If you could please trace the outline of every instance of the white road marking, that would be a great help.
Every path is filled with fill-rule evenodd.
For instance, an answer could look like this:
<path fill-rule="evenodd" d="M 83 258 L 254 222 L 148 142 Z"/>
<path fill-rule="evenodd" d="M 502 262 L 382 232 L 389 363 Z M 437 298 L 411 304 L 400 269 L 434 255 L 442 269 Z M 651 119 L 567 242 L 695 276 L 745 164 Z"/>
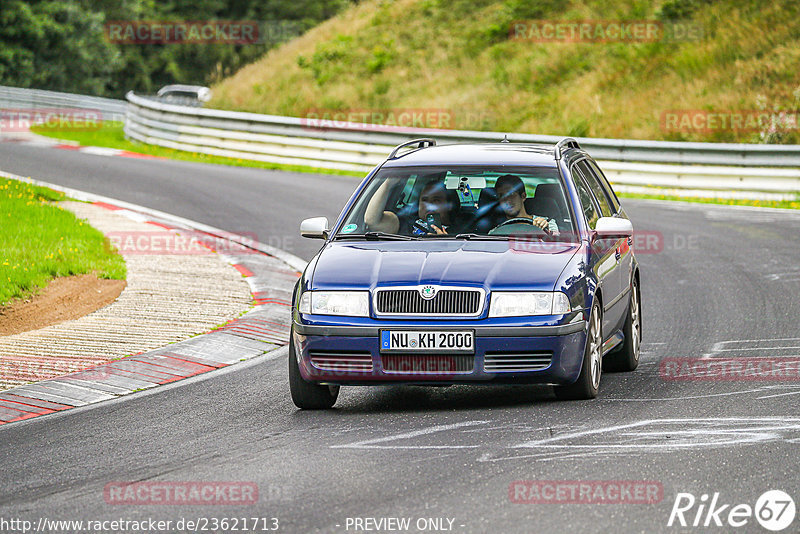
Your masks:
<path fill-rule="evenodd" d="M 149 222 L 151 219 L 147 215 L 126 209 L 115 210 L 117 214 L 138 222 Z M 154 232 L 157 231 L 155 227 L 153 229 Z"/>
<path fill-rule="evenodd" d="M 748 444 L 769 441 L 789 439 L 787 434 L 800 433 L 800 418 L 763 417 L 759 418 L 702 418 L 694 419 L 672 418 L 644 420 L 631 423 L 575 432 L 549 438 L 525 442 L 511 448 L 575 449 L 589 451 L 603 451 L 609 453 L 639 449 L 643 450 L 668 452 L 686 448 L 715 447 Z M 567 443 L 592 435 L 591 443 Z M 597 436 L 609 435 L 605 441 Z"/>
<path fill-rule="evenodd" d="M 773 337 L 775 338 L 757 339 L 733 339 L 726 341 L 719 341 L 713 345 L 722 345 L 726 343 L 760 343 L 763 341 L 800 341 L 800 337 Z"/>
<path fill-rule="evenodd" d="M 750 347 L 738 348 L 718 349 L 719 352 L 733 352 L 740 351 L 763 350 L 779 350 L 796 349 L 800 349 L 800 346 L 777 346 L 773 347 Z"/>
<path fill-rule="evenodd" d="M 122 153 L 123 150 L 104 147 L 85 146 L 87 147 L 81 147 L 80 152 L 88 154 L 104 156 L 116 156 Z"/>
<path fill-rule="evenodd" d="M 779 273 L 776 273 L 764 275 L 765 278 L 769 281 L 785 281 L 783 282 L 791 281 L 800 281 L 800 272 L 783 272 Z"/>
<path fill-rule="evenodd" d="M 478 462 L 495 462 L 509 460 L 516 460 L 529 458 L 539 461 L 551 461 L 572 458 L 580 458 L 584 459 L 593 456 L 599 456 L 603 453 L 588 454 L 584 452 L 572 453 L 555 453 L 548 455 L 547 453 L 527 454 L 499 457 L 492 457 L 490 453 L 486 453 L 477 459 Z"/>
<path fill-rule="evenodd" d="M 496 462 L 508 460 L 533 459 L 537 461 L 553 461 L 574 458 L 584 459 L 602 456 L 676 452 L 682 450 L 690 450 L 748 445 L 773 441 L 781 441 L 785 443 L 800 443 L 800 418 L 763 417 L 759 418 L 717 418 L 683 419 L 672 418 L 645 420 L 623 425 L 616 425 L 595 429 L 577 431 L 549 438 L 524 442 L 509 448 L 519 451 L 534 449 L 536 453 L 496 456 L 491 453 L 482 454 L 477 460 L 481 462 Z"/>
<path fill-rule="evenodd" d="M 800 394 L 800 390 L 796 391 L 795 391 L 778 394 L 762 396 L 756 398 L 758 399 L 766 399 L 784 396 Z"/>
<path fill-rule="evenodd" d="M 694 395 L 684 395 L 673 397 L 645 398 L 616 398 L 610 397 L 597 399 L 596 401 L 623 402 L 643 402 L 666 401 L 681 401 L 689 399 L 698 399 L 756 393 L 767 390 L 780 389 L 784 389 L 787 387 L 795 387 L 797 386 L 788 385 L 766 385 L 748 389 L 729 392 Z M 765 397 L 756 397 L 759 398 L 767 398 Z"/>
<path fill-rule="evenodd" d="M 477 420 L 443 425 L 437 425 L 414 431 L 361 441 L 349 444 L 332 446 L 329 448 L 375 449 L 455 449 L 476 448 L 480 445 L 376 445 L 380 443 L 385 443 L 397 440 L 406 439 L 422 436 L 453 429 L 479 425 L 489 424 L 492 421 Z"/>
<path fill-rule="evenodd" d="M 747 215 L 748 222 L 784 222 L 788 219 L 797 219 L 800 214 L 797 210 L 782 208 L 773 208 L 749 206 L 727 205 L 697 204 L 706 208 L 705 217 L 711 220 L 728 221 L 736 222 L 741 220 L 742 215 L 734 212 L 739 211 L 762 212 L 760 213 L 751 213 Z"/>
<path fill-rule="evenodd" d="M 732 352 L 755 351 L 761 353 L 768 351 L 785 350 L 790 350 L 795 352 L 792 354 L 784 354 L 781 356 L 795 356 L 800 355 L 798 343 L 800 338 L 774 338 L 762 339 L 730 340 L 717 342 L 712 345 L 710 352 L 703 354 L 700 359 L 711 359 L 717 356 L 721 356 L 726 352 Z M 754 346 L 746 347 L 745 344 L 754 344 Z"/>
<path fill-rule="evenodd" d="M 763 212 L 776 215 L 775 220 L 784 220 L 787 218 L 794 218 L 798 216 L 797 210 L 782 208 L 778 208 L 736 205 L 726 205 L 699 203 L 695 202 L 651 199 L 639 199 L 625 198 L 622 205 L 633 204 L 650 204 L 672 209 L 678 211 L 704 211 L 708 213 L 715 211 L 740 211 Z M 741 220 L 741 215 L 733 214 L 734 220 Z M 618 186 L 614 186 L 615 190 Z"/>

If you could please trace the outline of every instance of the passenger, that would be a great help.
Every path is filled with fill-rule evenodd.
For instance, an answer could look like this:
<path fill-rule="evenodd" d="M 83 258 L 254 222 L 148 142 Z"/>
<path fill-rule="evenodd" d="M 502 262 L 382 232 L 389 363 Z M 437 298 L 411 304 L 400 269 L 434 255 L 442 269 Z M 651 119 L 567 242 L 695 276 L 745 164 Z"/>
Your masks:
<path fill-rule="evenodd" d="M 447 234 L 449 230 L 453 230 L 455 219 L 460 208 L 460 202 L 457 191 L 446 189 L 444 183 L 437 181 L 430 182 L 421 190 L 417 211 L 418 220 L 414 221 L 400 217 L 391 210 L 380 211 L 385 207 L 392 181 L 386 180 L 378 189 L 370 200 L 364 215 L 365 221 L 370 231 L 380 231 L 390 233 L 401 233 L 406 235 Z"/>
<path fill-rule="evenodd" d="M 496 182 L 495 189 L 498 198 L 499 206 L 507 218 L 506 222 L 516 219 L 530 219 L 532 224 L 553 235 L 558 235 L 559 231 L 556 221 L 528 213 L 525 207 L 525 200 L 527 196 L 523 181 L 516 175 L 507 174 L 499 177 Z M 492 234 L 506 223 L 502 223 L 488 233 Z M 524 220 L 519 222 L 525 224 Z"/>

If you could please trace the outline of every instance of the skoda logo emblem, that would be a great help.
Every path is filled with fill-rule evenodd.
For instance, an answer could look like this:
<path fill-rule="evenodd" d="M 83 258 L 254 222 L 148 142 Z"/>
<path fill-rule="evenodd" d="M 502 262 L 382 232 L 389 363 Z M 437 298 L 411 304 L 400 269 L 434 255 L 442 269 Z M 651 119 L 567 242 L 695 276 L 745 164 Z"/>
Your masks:
<path fill-rule="evenodd" d="M 428 285 L 422 286 L 419 290 L 421 295 L 424 300 L 430 300 L 434 298 L 437 293 L 437 291 L 435 287 Z"/>

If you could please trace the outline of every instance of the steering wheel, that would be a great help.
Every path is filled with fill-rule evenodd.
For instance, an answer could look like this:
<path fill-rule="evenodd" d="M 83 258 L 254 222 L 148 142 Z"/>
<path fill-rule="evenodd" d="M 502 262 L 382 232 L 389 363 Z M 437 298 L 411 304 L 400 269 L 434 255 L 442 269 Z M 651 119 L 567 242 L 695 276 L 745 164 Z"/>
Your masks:
<path fill-rule="evenodd" d="M 533 218 L 519 217 L 515 217 L 502 222 L 490 231 L 491 232 L 500 228 L 507 225 L 516 224 L 528 224 L 539 230 L 543 233 L 548 237 L 553 235 L 549 228 L 545 229 L 533 224 Z"/>

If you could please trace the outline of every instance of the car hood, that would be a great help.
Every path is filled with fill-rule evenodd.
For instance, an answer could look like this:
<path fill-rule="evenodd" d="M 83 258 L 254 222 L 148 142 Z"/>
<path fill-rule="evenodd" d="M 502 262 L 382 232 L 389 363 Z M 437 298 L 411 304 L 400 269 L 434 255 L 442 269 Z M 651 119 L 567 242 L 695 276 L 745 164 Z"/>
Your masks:
<path fill-rule="evenodd" d="M 402 285 L 463 285 L 483 288 L 487 290 L 503 289 L 552 290 L 562 271 L 580 246 L 575 243 L 541 243 L 518 241 L 476 241 L 430 240 L 423 241 L 330 242 L 320 252 L 312 275 L 311 289 L 372 289 L 379 286 Z"/>

